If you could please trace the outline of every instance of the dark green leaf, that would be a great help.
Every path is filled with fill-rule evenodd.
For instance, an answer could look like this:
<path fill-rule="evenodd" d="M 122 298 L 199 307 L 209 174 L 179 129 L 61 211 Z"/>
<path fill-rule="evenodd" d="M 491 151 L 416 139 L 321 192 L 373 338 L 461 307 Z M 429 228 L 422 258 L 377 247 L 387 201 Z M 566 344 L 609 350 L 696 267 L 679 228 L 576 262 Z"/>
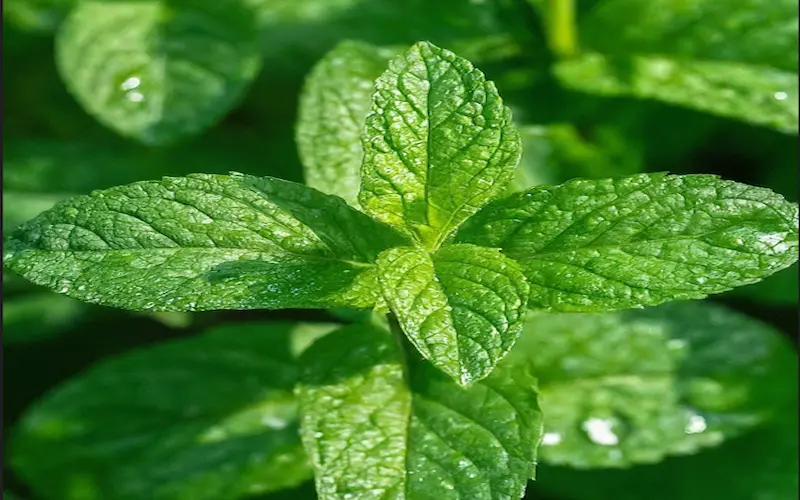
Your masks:
<path fill-rule="evenodd" d="M 333 333 L 314 344 L 304 355 L 304 378 L 299 390 L 302 438 L 316 471 L 317 490 L 321 499 L 461 499 L 480 500 L 521 498 L 535 463 L 535 448 L 541 436 L 541 418 L 536 399 L 536 382 L 525 370 L 501 366 L 488 377 L 468 389 L 462 389 L 424 362 L 412 365 L 406 378 L 403 356 L 396 341 L 387 331 L 364 325 L 353 325 Z"/>
<path fill-rule="evenodd" d="M 597 314 L 531 314 L 524 331 L 510 357 L 530 363 L 539 381 L 546 430 L 540 452 L 543 462 L 580 468 L 625 467 L 639 463 L 656 463 L 671 454 L 691 454 L 702 448 L 716 445 L 778 415 L 783 404 L 795 397 L 795 391 L 784 383 L 797 367 L 778 331 L 738 313 L 708 303 L 684 302 L 637 311 Z"/>
<path fill-rule="evenodd" d="M 55 390 L 25 413 L 20 423 L 10 453 L 12 466 L 44 498 L 59 500 L 83 500 L 91 497 L 106 500 L 224 500 L 293 486 L 310 478 L 311 473 L 297 435 L 296 403 L 292 393 L 298 369 L 289 348 L 290 325 L 254 323 L 223 327 L 198 337 L 166 343 L 107 360 Z"/>
<path fill-rule="evenodd" d="M 325 195 L 305 186 L 271 178 L 258 178 L 237 174 L 229 176 L 199 174 L 186 177 L 134 183 L 67 200 L 15 230 L 5 243 L 5 264 L 31 281 L 82 300 L 136 310 L 195 310 L 308 307 L 371 307 L 376 302 L 377 286 L 373 262 L 380 250 L 403 243 L 402 237 L 345 204 L 340 198 Z"/>
<path fill-rule="evenodd" d="M 556 184 L 580 177 L 594 179 L 635 174 L 643 171 L 642 156 L 633 142 L 627 140 L 617 129 L 606 126 L 599 126 L 594 131 L 595 136 L 593 142 L 583 138 L 575 126 L 565 123 L 545 126 L 529 125 L 520 128 L 523 148 L 523 152 L 513 185 L 515 191 L 529 188 L 544 184 Z"/>
<path fill-rule="evenodd" d="M 202 132 L 218 120 L 237 102 L 259 70 L 261 62 L 258 44 L 258 31 L 255 13 L 242 1 L 237 0 L 221 3 L 208 0 L 146 0 L 130 2 L 87 0 L 78 4 L 61 27 L 56 43 L 58 65 L 63 78 L 79 102 L 102 123 L 123 135 L 150 144 L 163 144 Z"/>
<path fill-rule="evenodd" d="M 49 293 L 34 293 L 12 298 L 4 297 L 2 319 L 3 332 L 2 339 L 3 344 L 22 342 L 36 341 L 59 335 L 68 327 L 82 319 L 89 310 L 87 305 L 73 299 Z"/>
<path fill-rule="evenodd" d="M 383 296 L 411 342 L 423 356 L 462 385 L 466 386 L 488 375 L 513 346 L 522 328 L 529 289 L 524 276 L 518 265 L 495 249 L 483 248 L 471 245 L 447 245 L 432 256 L 419 248 L 401 247 L 388 250 L 378 258 L 378 278 Z"/>
<path fill-rule="evenodd" d="M 307 184 L 324 192 L 340 196 L 353 206 L 358 207 L 358 195 L 363 151 L 360 138 L 364 127 L 364 120 L 369 110 L 375 81 L 386 68 L 390 59 L 396 55 L 397 50 L 383 49 L 359 42 L 345 41 L 332 50 L 316 65 L 307 78 L 300 100 L 297 128 L 297 142 L 304 169 Z"/>
<path fill-rule="evenodd" d="M 388 70 L 377 80 L 371 113 L 366 120 L 363 142 L 365 152 L 359 201 L 366 212 L 379 220 L 406 229 L 417 236 L 428 248 L 435 249 L 466 219 L 493 198 L 501 194 L 513 176 L 521 151 L 519 135 L 493 83 L 486 81 L 484 75 L 466 60 L 426 42 L 419 42 L 403 55 L 393 60 Z"/>
<path fill-rule="evenodd" d="M 655 305 L 671 300 L 696 299 L 758 281 L 796 262 L 798 257 L 798 206 L 769 190 L 723 180 L 711 175 L 668 176 L 663 174 L 641 174 L 623 178 L 593 181 L 577 179 L 555 187 L 541 186 L 492 203 L 470 220 L 458 234 L 457 241 L 501 248 L 504 253 L 521 264 L 531 286 L 530 307 L 561 311 L 601 311 Z"/>

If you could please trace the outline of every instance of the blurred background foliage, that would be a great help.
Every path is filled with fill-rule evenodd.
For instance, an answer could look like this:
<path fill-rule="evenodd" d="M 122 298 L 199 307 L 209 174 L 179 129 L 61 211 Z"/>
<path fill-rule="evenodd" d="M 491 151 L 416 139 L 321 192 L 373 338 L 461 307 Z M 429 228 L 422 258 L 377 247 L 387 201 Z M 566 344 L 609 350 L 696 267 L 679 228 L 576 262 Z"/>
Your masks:
<path fill-rule="evenodd" d="M 429 40 L 469 58 L 497 84 L 523 133 L 524 152 L 515 187 L 643 172 L 709 173 L 775 190 L 795 202 L 798 198 L 798 5 L 792 0 L 8 0 L 3 3 L 3 233 L 68 196 L 135 181 L 198 172 L 241 172 L 328 185 L 346 197 L 352 181 L 321 159 L 303 153 L 303 134 L 335 133 L 323 112 L 315 130 L 296 126 L 306 76 L 325 55 L 346 39 L 376 45 L 388 55 L 417 40 Z M 5 498 L 52 500 L 230 499 L 263 494 L 265 499 L 315 498 L 308 472 L 292 435 L 291 368 L 295 351 L 335 323 L 360 319 L 354 311 L 279 311 L 137 314 L 90 305 L 39 289 L 4 270 L 3 279 L 4 420 L 4 462 Z M 798 265 L 761 282 L 712 298 L 714 303 L 606 315 L 531 315 L 529 330 L 514 353 L 530 357 L 537 367 L 548 425 L 538 473 L 526 497 L 561 500 L 650 498 L 780 500 L 797 497 L 797 350 Z M 341 56 L 351 78 L 374 79 L 382 67 L 352 51 Z M 259 353 L 285 356 L 283 371 L 246 361 Z M 364 90 L 345 96 L 365 109 Z M 273 331 L 268 340 L 252 333 Z"/>

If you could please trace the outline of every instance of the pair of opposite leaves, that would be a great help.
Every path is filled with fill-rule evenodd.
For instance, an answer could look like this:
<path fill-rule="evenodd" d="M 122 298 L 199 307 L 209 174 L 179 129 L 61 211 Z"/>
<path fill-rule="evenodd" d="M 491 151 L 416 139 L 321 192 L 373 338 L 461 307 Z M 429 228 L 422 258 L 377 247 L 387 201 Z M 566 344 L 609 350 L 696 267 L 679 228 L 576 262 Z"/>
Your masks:
<path fill-rule="evenodd" d="M 513 174 L 521 152 L 519 136 L 494 85 L 466 60 L 423 41 L 393 61 L 378 80 L 362 138 L 364 153 L 359 199 L 363 213 L 337 198 L 298 184 L 267 177 L 199 175 L 130 184 L 67 200 L 15 230 L 6 241 L 5 263 L 30 280 L 82 300 L 135 310 L 207 310 L 211 309 L 373 307 L 384 299 L 412 343 L 429 361 L 465 386 L 486 376 L 510 350 L 521 331 L 525 307 L 558 311 L 605 311 L 653 305 L 675 299 L 695 299 L 759 280 L 797 261 L 798 207 L 768 190 L 701 175 L 644 174 L 600 181 L 574 180 L 556 187 L 540 186 L 499 200 Z"/>

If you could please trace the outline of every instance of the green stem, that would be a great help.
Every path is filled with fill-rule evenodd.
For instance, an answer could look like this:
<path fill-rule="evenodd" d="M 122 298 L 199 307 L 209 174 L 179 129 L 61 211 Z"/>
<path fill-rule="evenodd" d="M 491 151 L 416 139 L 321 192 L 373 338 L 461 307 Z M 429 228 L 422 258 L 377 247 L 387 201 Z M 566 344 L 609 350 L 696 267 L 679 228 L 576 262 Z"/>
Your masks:
<path fill-rule="evenodd" d="M 573 56 L 578 52 L 577 37 L 575 21 L 575 0 L 547 0 L 546 11 L 548 42 L 551 50 L 557 57 L 562 58 Z"/>

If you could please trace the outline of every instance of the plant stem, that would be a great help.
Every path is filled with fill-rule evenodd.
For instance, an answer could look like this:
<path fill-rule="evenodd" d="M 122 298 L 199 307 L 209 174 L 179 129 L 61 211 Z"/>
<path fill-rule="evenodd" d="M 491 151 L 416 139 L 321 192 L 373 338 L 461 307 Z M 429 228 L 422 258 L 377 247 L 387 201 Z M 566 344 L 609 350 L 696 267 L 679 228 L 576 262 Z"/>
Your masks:
<path fill-rule="evenodd" d="M 575 21 L 575 0 L 547 0 L 546 8 L 547 30 L 548 42 L 551 50 L 558 58 L 565 58 L 575 55 L 578 51 Z"/>

